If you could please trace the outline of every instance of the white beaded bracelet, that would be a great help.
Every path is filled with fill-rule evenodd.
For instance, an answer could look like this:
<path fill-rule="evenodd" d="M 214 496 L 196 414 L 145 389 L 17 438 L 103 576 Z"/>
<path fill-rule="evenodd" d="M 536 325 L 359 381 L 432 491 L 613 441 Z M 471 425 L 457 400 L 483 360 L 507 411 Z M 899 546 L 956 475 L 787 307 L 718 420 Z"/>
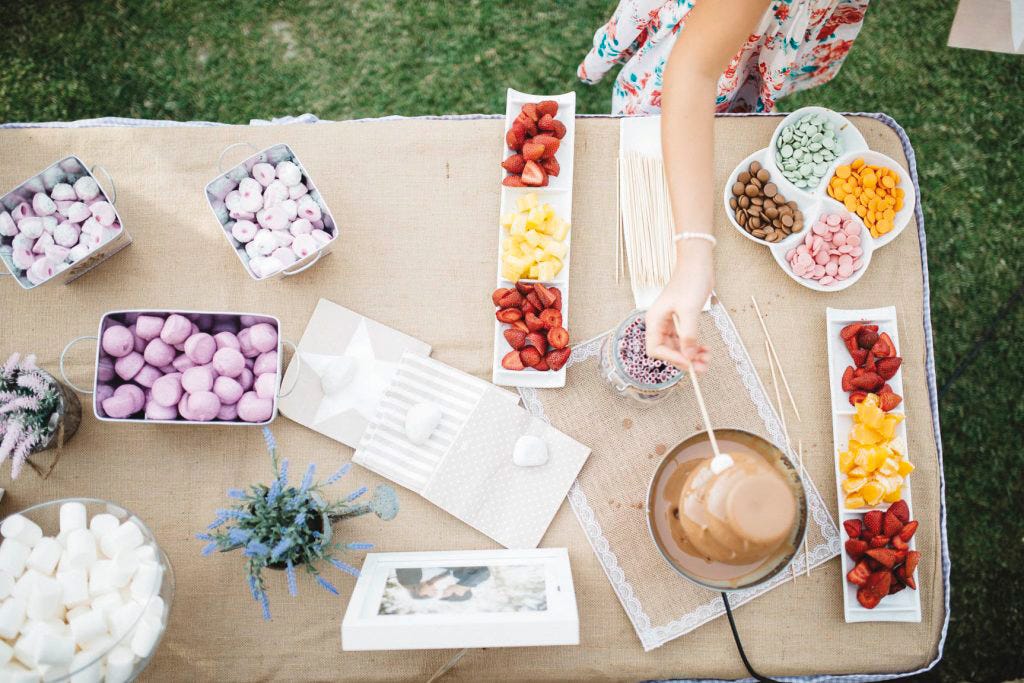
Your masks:
<path fill-rule="evenodd" d="M 717 241 L 715 237 L 709 233 L 697 232 L 681 232 L 674 235 L 673 242 L 677 242 L 690 239 L 701 239 L 710 242 L 713 247 L 717 245 Z"/>

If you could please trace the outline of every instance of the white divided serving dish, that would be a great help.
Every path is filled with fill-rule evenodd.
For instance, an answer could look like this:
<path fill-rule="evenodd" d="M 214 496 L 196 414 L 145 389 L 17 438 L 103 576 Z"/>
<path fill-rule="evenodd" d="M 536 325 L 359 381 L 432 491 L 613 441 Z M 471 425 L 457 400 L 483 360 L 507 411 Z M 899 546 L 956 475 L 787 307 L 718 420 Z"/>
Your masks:
<path fill-rule="evenodd" d="M 567 249 L 562 268 L 554 280 L 541 282 L 556 287 L 562 292 L 562 326 L 571 332 L 568 314 L 569 290 L 569 271 L 572 253 L 572 187 L 575 132 L 575 92 L 554 96 L 545 96 L 526 94 L 510 88 L 507 92 L 506 117 L 501 140 L 501 160 L 507 158 L 511 152 L 506 145 L 504 136 L 525 103 L 555 100 L 560 107 L 555 118 L 565 124 L 566 132 L 556 154 L 560 167 L 559 176 L 550 178 L 548 187 L 509 187 L 501 185 L 500 215 L 514 211 L 517 197 L 536 192 L 539 204 L 550 203 L 556 214 L 570 224 L 570 229 L 565 241 Z M 563 388 L 566 380 L 566 368 L 556 371 L 539 371 L 529 368 L 519 371 L 506 370 L 501 365 L 501 360 L 511 349 L 502 333 L 511 325 L 495 320 L 492 382 L 497 385 L 542 388 Z M 515 288 L 515 283 L 501 277 L 501 241 L 508 236 L 508 231 L 499 225 L 497 237 L 497 261 L 498 267 L 497 288 Z M 499 183 L 506 175 L 505 169 L 500 169 Z"/>
<path fill-rule="evenodd" d="M 835 112 L 819 107 L 805 107 L 788 114 L 775 129 L 768 147 L 755 152 L 738 164 L 723 187 L 723 206 L 730 224 L 744 237 L 769 249 L 778 264 L 788 276 L 803 286 L 816 291 L 825 292 L 841 291 L 855 284 L 867 270 L 874 250 L 891 242 L 912 221 L 916 202 L 916 193 L 907 173 L 896 161 L 885 155 L 869 149 L 863 136 L 850 120 Z M 826 211 L 853 215 L 843 205 L 828 196 L 827 188 L 837 166 L 849 163 L 860 157 L 869 165 L 883 165 L 897 170 L 901 177 L 900 187 L 905 191 L 904 206 L 896 215 L 893 231 L 874 239 L 861 220 L 857 217 L 862 226 L 861 243 L 864 253 L 862 266 L 848 278 L 835 285 L 821 285 L 815 281 L 802 278 L 794 274 L 785 258 L 785 254 L 800 243 L 806 230 L 810 230 L 817 216 Z M 804 230 L 775 243 L 769 243 L 751 236 L 736 221 L 728 202 L 732 196 L 731 189 L 737 177 L 752 161 L 758 161 L 771 175 L 770 182 L 775 183 L 782 195 L 796 203 L 804 218 Z M 810 190 L 798 188 L 785 178 L 776 161 L 776 141 L 783 127 L 804 116 L 817 113 L 825 116 L 836 124 L 844 151 L 830 164 L 818 187 Z"/>
<path fill-rule="evenodd" d="M 880 332 L 886 332 L 894 342 L 898 355 L 900 349 L 895 306 L 875 309 L 845 310 L 827 308 L 826 328 L 830 390 L 833 418 L 834 470 L 841 535 L 844 542 L 848 538 L 841 524 L 847 520 L 861 519 L 869 509 L 886 510 L 889 504 L 853 509 L 846 508 L 841 484 L 843 476 L 839 469 L 839 453 L 846 448 L 855 409 L 850 405 L 847 393 L 842 390 L 841 381 L 842 373 L 852 362 L 840 335 L 842 328 L 851 323 L 858 322 L 877 324 Z M 846 623 L 867 622 L 921 622 L 920 575 L 915 569 L 918 590 L 907 588 L 895 594 L 884 597 L 875 609 L 865 609 L 856 599 L 857 586 L 847 581 L 846 575 L 856 564 L 844 550 L 840 554 L 842 572 L 844 614 Z M 914 519 L 910 482 L 910 475 L 904 478 L 900 494 L 910 510 L 910 518 Z M 888 382 L 897 394 L 903 396 L 902 369 Z M 906 443 L 906 419 L 897 427 L 896 435 Z M 892 412 L 904 414 L 905 401 Z M 916 551 L 916 536 L 909 541 L 909 548 Z"/>

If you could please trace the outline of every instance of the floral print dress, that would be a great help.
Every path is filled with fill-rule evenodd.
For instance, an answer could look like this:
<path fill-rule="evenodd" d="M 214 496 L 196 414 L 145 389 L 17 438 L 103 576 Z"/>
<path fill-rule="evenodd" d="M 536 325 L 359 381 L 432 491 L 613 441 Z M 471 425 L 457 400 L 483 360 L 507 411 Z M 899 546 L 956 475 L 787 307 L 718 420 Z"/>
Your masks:
<path fill-rule="evenodd" d="M 776 0 L 766 13 L 759 26 L 731 61 L 717 85 L 716 111 L 767 112 L 773 111 L 777 99 L 790 93 L 825 83 L 837 74 L 862 25 L 869 0 Z M 664 67 L 678 34 L 685 28 L 687 16 L 698 0 L 621 0 L 612 18 L 595 33 L 594 46 L 577 69 L 579 78 L 587 83 L 596 83 L 616 64 L 623 64 L 613 86 L 612 113 L 628 115 L 660 113 Z"/>

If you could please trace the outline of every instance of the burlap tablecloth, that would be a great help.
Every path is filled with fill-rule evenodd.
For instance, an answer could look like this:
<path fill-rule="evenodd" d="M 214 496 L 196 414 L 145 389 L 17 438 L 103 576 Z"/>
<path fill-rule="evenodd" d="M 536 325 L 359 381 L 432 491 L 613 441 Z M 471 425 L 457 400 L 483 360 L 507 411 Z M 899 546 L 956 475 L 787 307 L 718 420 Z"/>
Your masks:
<path fill-rule="evenodd" d="M 61 347 L 73 336 L 94 333 L 102 312 L 120 307 L 263 311 L 281 317 L 285 335 L 297 340 L 319 297 L 324 296 L 433 344 L 434 357 L 485 378 L 490 374 L 495 228 L 499 210 L 497 154 L 503 122 L 494 119 L 450 121 L 407 120 L 262 127 L 42 129 L 0 130 L 1 184 L 6 189 L 70 152 L 107 168 L 118 184 L 118 208 L 136 243 L 72 285 L 23 292 L 10 279 L 0 280 L 0 351 L 35 351 L 44 367 L 55 371 Z M 241 556 L 229 553 L 203 559 L 193 534 L 205 528 L 229 487 L 268 479 L 269 465 L 258 429 L 99 423 L 89 414 L 48 481 L 28 471 L 15 483 L 4 467 L 2 515 L 56 497 L 91 496 L 112 499 L 135 511 L 151 526 L 174 565 L 177 587 L 170 627 L 143 680 L 422 680 L 453 655 L 452 651 L 342 653 L 339 624 L 354 580 L 338 575 L 342 598 L 330 597 L 302 575 L 297 599 L 288 598 L 283 576 L 270 587 L 273 621 L 264 624 L 246 586 Z M 830 448 L 824 327 L 825 305 L 854 308 L 895 304 L 899 315 L 910 442 L 917 469 L 912 477 L 921 551 L 922 623 L 844 625 L 838 560 L 736 611 L 749 653 L 759 668 L 773 675 L 906 671 L 925 666 L 935 657 L 944 618 L 939 546 L 939 477 L 925 377 L 921 266 L 915 229 L 873 256 L 870 273 L 847 291 L 824 296 L 799 287 L 782 273 L 764 249 L 735 233 L 718 210 L 718 291 L 744 339 L 761 342 L 748 294 L 756 291 L 804 411 L 804 422 L 794 430 L 810 448 L 809 467 L 830 506 Z M 736 678 L 744 675 L 724 620 L 719 619 L 646 655 L 568 505 L 564 505 L 542 544 L 569 547 L 580 611 L 581 643 L 579 647 L 498 649 L 470 653 L 449 676 L 451 680 L 634 679 L 671 676 Z M 255 283 L 245 274 L 204 202 L 203 187 L 216 173 L 216 158 L 225 145 L 240 141 L 290 144 L 314 177 L 341 225 L 341 241 L 334 253 L 303 275 L 279 282 Z M 609 329 L 633 306 L 627 284 L 614 284 L 615 186 L 618 121 L 583 118 L 577 125 L 572 286 L 572 336 L 581 341 Z M 402 511 L 391 524 L 364 517 L 335 529 L 340 537 L 373 541 L 380 551 L 494 548 L 488 539 L 416 496 L 400 491 Z M 279 416 L 272 429 L 296 472 L 315 459 L 325 470 L 349 457 L 351 450 Z M 724 118 L 716 122 L 718 181 L 745 155 L 766 144 L 776 119 Z M 880 121 L 856 118 L 871 147 L 903 160 L 899 138 Z M 91 350 L 81 349 L 70 357 L 69 372 L 81 385 L 91 381 Z M 376 484 L 380 478 L 357 467 L 349 481 Z"/>

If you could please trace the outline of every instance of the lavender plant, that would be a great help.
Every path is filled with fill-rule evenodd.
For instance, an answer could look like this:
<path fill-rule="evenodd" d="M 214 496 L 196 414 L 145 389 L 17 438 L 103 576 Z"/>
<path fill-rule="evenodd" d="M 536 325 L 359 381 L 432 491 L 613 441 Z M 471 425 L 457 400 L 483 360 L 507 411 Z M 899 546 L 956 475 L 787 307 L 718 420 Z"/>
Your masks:
<path fill-rule="evenodd" d="M 58 410 L 60 401 L 59 392 L 54 382 L 40 371 L 35 362 L 35 356 L 30 354 L 23 357 L 15 351 L 0 369 L 0 466 L 10 457 L 12 478 L 17 479 L 29 456 L 36 447 L 46 444 L 57 425 L 59 418 Z"/>
<path fill-rule="evenodd" d="M 314 482 L 316 464 L 310 464 L 298 486 L 288 485 L 288 459 L 279 461 L 277 443 L 267 427 L 263 431 L 275 478 L 269 487 L 263 484 L 250 485 L 247 490 L 229 489 L 228 495 L 239 502 L 229 508 L 217 510 L 217 516 L 204 533 L 196 534 L 197 539 L 207 542 L 201 553 L 207 556 L 218 550 L 227 551 L 242 549 L 245 556 L 248 586 L 253 597 L 261 606 L 265 621 L 271 618 L 264 569 L 284 569 L 290 595 L 297 596 L 297 570 L 302 566 L 326 592 L 338 595 L 338 589 L 320 574 L 318 564 L 326 563 L 343 572 L 358 577 L 359 570 L 340 559 L 339 555 L 347 551 L 363 551 L 374 547 L 369 542 L 334 542 L 330 522 L 372 512 L 385 521 L 393 519 L 398 509 L 397 496 L 392 488 L 380 484 L 368 501 L 358 502 L 369 490 L 364 485 L 338 501 L 327 502 L 322 491 L 339 481 L 352 467 L 348 462 L 323 482 Z"/>

